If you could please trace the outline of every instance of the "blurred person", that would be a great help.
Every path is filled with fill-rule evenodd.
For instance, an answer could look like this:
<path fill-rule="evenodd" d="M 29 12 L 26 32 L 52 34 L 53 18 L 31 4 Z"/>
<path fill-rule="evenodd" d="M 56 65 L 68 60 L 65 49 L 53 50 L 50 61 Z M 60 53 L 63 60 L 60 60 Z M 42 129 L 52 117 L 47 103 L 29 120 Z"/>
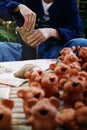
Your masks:
<path fill-rule="evenodd" d="M 82 34 L 82 30 L 83 26 L 82 21 L 80 17 L 79 12 L 77 5 L 76 0 L 4 0 L 0 0 L 0 17 L 6 20 L 16 20 L 17 26 L 23 26 L 26 30 L 31 31 L 32 29 L 36 29 L 35 30 L 32 34 L 27 37 L 27 42 L 29 42 L 31 46 L 26 45 L 26 43 L 24 43 L 19 34 L 20 43 L 22 46 L 23 51 L 22 58 L 23 60 L 32 59 L 51 59 L 56 58 L 59 56 L 61 49 L 63 49 L 65 47 L 70 47 L 74 45 L 77 46 L 78 44 L 79 39 L 78 40 L 78 42 L 76 39 L 73 41 L 74 38 L 80 38 Z M 81 46 L 87 46 L 87 42 L 79 42 L 80 45 L 81 43 Z M 82 41 L 85 40 L 84 38 Z"/>

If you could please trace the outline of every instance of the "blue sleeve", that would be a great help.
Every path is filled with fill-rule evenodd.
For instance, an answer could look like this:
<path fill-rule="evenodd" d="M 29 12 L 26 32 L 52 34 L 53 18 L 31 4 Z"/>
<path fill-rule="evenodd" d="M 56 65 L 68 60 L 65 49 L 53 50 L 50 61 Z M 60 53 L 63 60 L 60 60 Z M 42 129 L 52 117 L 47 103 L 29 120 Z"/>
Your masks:
<path fill-rule="evenodd" d="M 15 1 L 11 0 L 0 0 L 0 17 L 5 20 L 12 20 L 12 15 L 9 14 L 14 11 L 14 10 L 19 4 L 20 3 L 16 1 L 16 0 Z"/>
<path fill-rule="evenodd" d="M 8 0 L 5 5 L 5 6 L 8 10 L 9 12 L 14 11 L 14 9 L 21 3 L 14 1 Z"/>
<path fill-rule="evenodd" d="M 65 41 L 67 42 L 68 41 L 72 39 L 73 38 L 77 38 L 81 37 L 82 33 L 83 24 L 79 14 L 79 11 L 77 5 L 76 0 L 64 0 L 65 4 L 64 2 L 64 6 L 63 13 L 64 11 L 63 16 L 61 23 L 62 22 L 63 23 L 63 27 L 57 28 L 57 29 L 60 33 L 64 40 Z"/>

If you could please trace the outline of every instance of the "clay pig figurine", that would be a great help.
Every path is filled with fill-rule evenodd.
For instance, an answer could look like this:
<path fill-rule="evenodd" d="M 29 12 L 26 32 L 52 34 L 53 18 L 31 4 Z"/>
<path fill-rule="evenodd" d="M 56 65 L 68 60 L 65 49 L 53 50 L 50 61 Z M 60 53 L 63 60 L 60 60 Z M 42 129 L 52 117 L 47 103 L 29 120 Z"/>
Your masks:
<path fill-rule="evenodd" d="M 11 130 L 12 125 L 11 127 L 12 123 L 12 116 L 11 111 L 13 107 L 14 104 L 12 100 L 6 99 L 1 99 L 0 104 L 0 130 Z"/>
<path fill-rule="evenodd" d="M 31 114 L 30 118 L 27 120 L 27 124 L 30 125 L 32 125 L 32 130 L 54 130 L 62 124 L 62 123 L 57 117 L 57 111 L 59 110 L 57 110 L 60 105 L 60 103 L 58 99 L 54 97 L 50 97 L 52 98 L 45 98 L 41 100 L 37 101 L 36 100 L 32 100 L 29 104 L 31 107 L 31 111 L 30 109 Z"/>

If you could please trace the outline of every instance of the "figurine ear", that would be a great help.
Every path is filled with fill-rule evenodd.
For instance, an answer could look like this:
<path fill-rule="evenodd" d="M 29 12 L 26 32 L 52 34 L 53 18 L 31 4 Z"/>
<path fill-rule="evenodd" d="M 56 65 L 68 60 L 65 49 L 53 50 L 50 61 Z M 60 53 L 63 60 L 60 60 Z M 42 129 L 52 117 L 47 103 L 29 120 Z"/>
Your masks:
<path fill-rule="evenodd" d="M 34 100 L 29 100 L 28 103 L 29 108 L 31 108 L 37 103 L 37 99 L 32 99 Z"/>
<path fill-rule="evenodd" d="M 29 78 L 32 71 L 33 70 L 29 71 L 26 71 L 24 75 L 24 76 L 27 80 Z"/>
<path fill-rule="evenodd" d="M 77 49 L 75 48 L 77 47 L 73 46 L 70 48 L 74 51 Z"/>
<path fill-rule="evenodd" d="M 72 77 L 72 75 L 77 76 L 78 74 L 78 70 L 74 69 L 70 69 L 70 71 L 69 72 Z"/>
<path fill-rule="evenodd" d="M 53 97 L 49 98 L 50 102 L 57 108 L 60 106 L 60 102 L 57 98 Z"/>
<path fill-rule="evenodd" d="M 26 91 L 27 90 L 20 89 L 22 90 L 18 90 L 17 95 L 19 98 L 24 98 Z"/>
<path fill-rule="evenodd" d="M 79 45 L 78 47 L 78 51 L 79 51 L 81 47 Z"/>
<path fill-rule="evenodd" d="M 11 109 L 13 108 L 14 104 L 13 100 L 7 99 L 3 99 L 2 102 L 3 105 Z"/>
<path fill-rule="evenodd" d="M 74 108 L 77 109 L 82 107 L 86 105 L 85 104 L 81 102 L 77 101 L 79 102 L 76 102 Z"/>
<path fill-rule="evenodd" d="M 55 63 L 51 64 L 50 64 L 49 68 L 52 70 L 54 70 L 57 65 L 58 64 L 53 64 Z"/>
<path fill-rule="evenodd" d="M 41 88 L 41 87 L 40 83 L 36 82 L 32 82 L 30 85 L 31 87 L 40 88 Z"/>

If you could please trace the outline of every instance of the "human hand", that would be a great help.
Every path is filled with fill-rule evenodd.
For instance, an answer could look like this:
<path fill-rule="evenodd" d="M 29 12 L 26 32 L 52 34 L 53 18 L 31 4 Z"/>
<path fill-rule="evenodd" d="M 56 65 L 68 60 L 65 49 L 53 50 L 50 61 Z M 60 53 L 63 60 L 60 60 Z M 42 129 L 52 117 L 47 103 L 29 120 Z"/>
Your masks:
<path fill-rule="evenodd" d="M 53 37 L 57 39 L 60 39 L 60 35 L 57 30 L 56 30 L 52 28 L 40 28 L 42 29 L 38 29 L 32 33 L 32 34 L 28 36 L 27 41 L 28 44 L 29 42 L 29 45 L 33 47 L 38 45 L 47 40 L 48 38 Z"/>
<path fill-rule="evenodd" d="M 50 29 L 48 28 L 41 28 L 43 29 L 38 29 L 32 33 L 32 34 L 28 36 L 27 41 L 29 44 L 29 45 L 33 47 L 38 45 L 46 40 L 50 37 Z"/>
<path fill-rule="evenodd" d="M 20 12 L 24 19 L 24 27 L 26 30 L 30 30 L 34 29 L 36 21 L 36 14 L 30 9 L 26 6 L 22 4 L 20 4 L 18 8 L 19 8 Z"/>

